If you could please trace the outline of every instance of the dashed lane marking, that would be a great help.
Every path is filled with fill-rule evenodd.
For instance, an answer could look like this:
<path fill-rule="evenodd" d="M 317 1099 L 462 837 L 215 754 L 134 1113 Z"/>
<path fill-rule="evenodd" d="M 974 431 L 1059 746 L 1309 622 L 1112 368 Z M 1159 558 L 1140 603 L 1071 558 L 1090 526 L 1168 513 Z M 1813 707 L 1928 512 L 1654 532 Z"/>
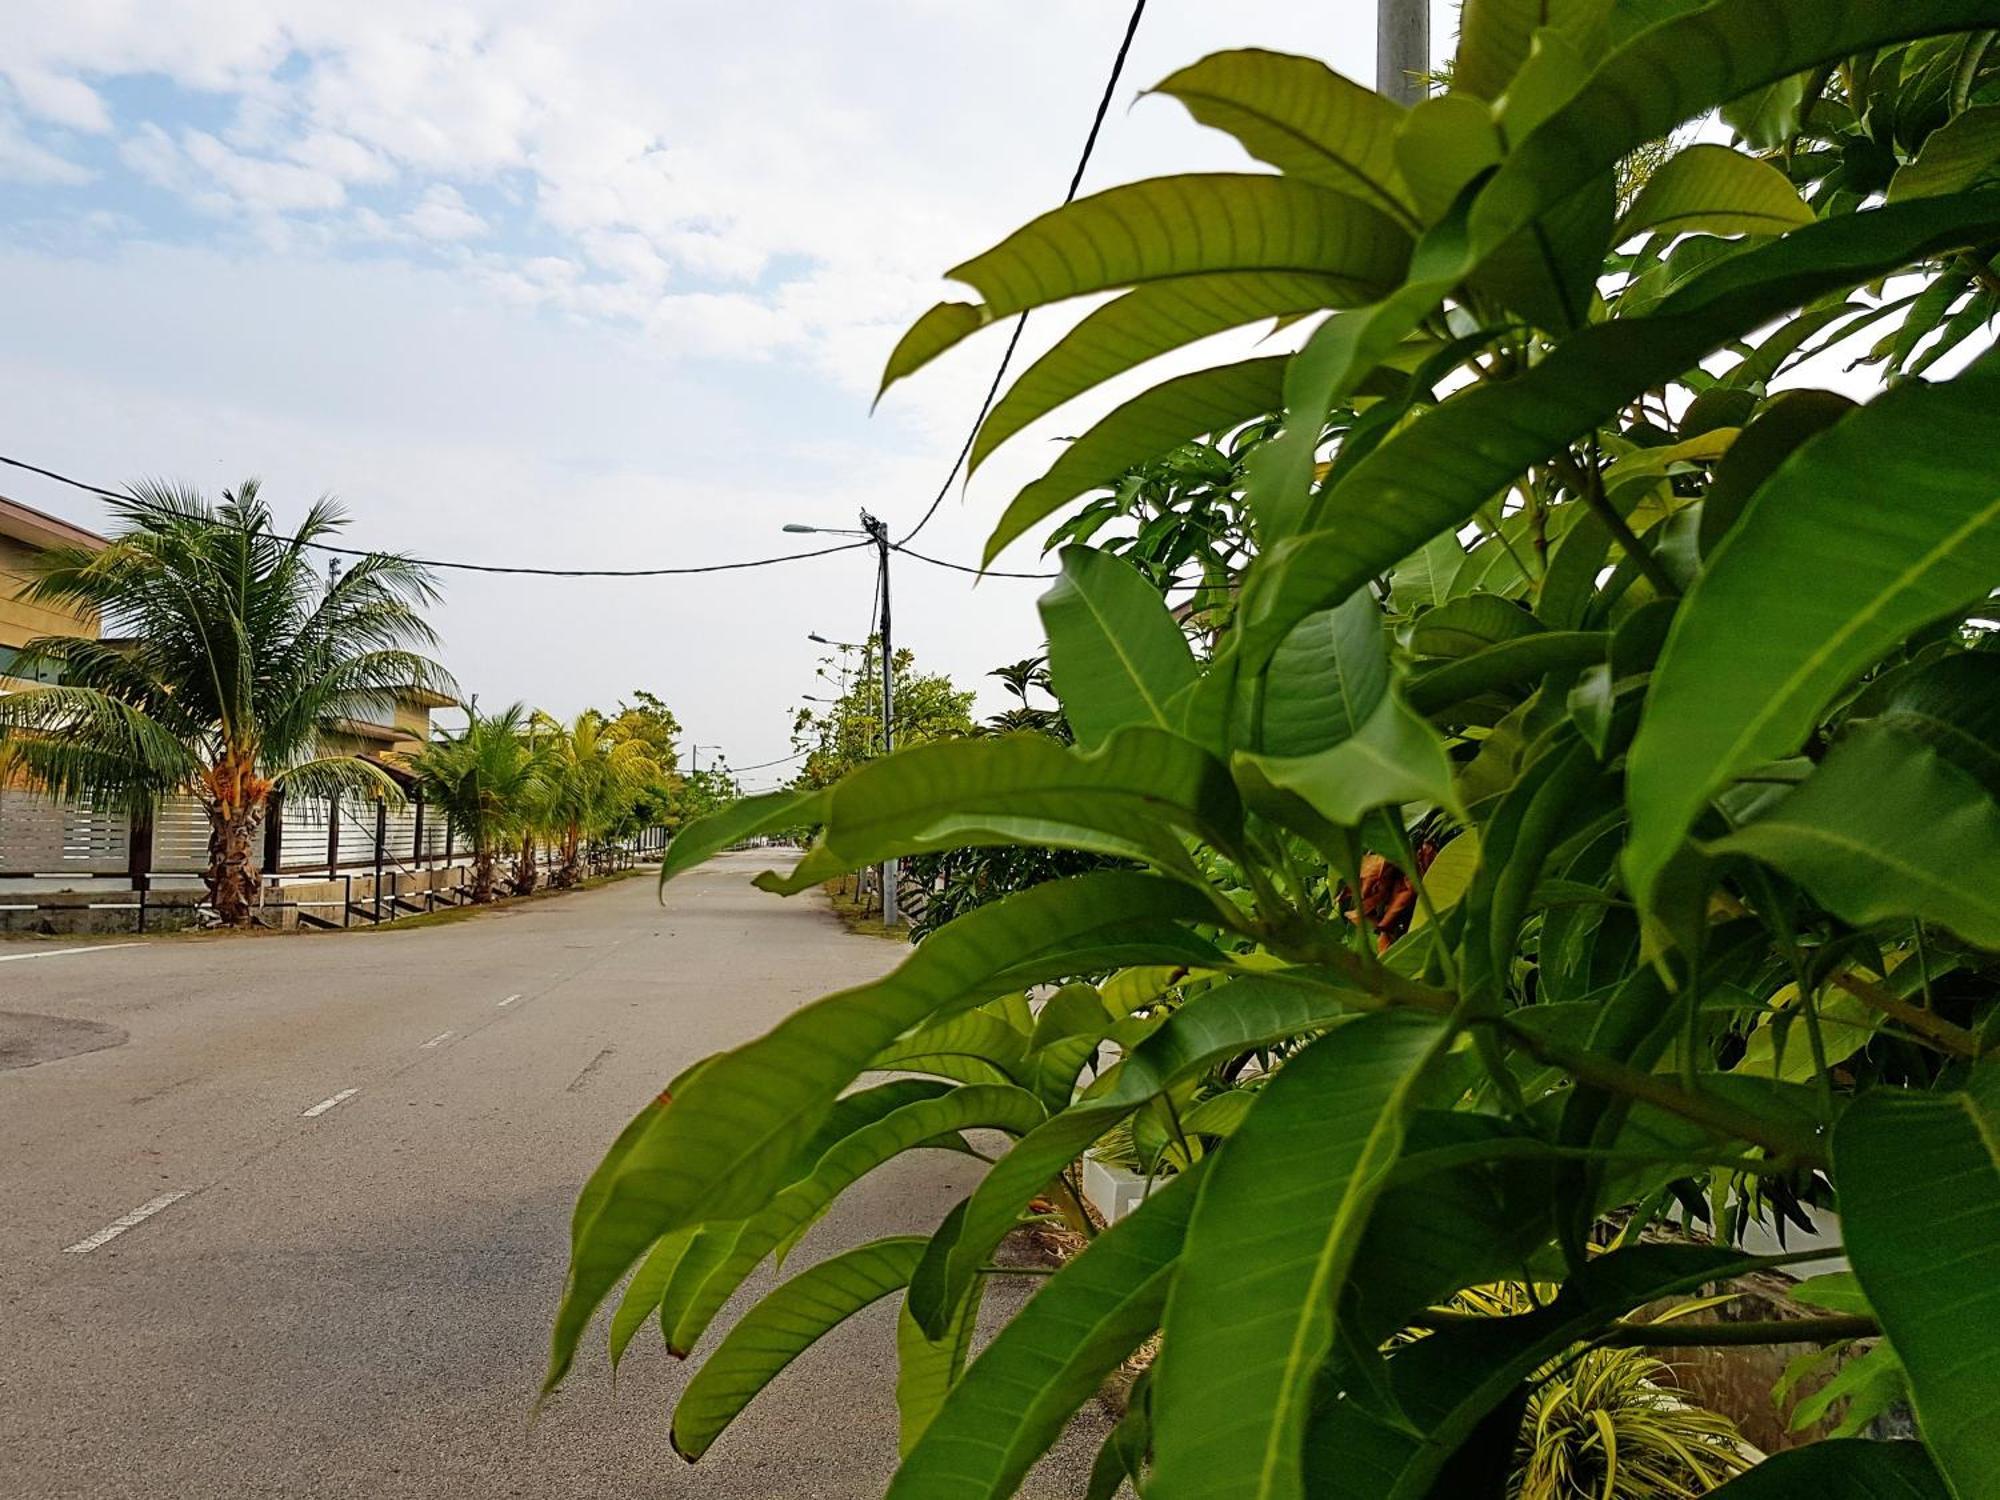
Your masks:
<path fill-rule="evenodd" d="M 58 958 L 146 946 L 142 943 L 120 943 L 107 945 L 97 945 L 30 953 L 17 953 L 0 955 L 0 962 Z"/>
<path fill-rule="evenodd" d="M 512 1005 L 523 998 L 523 995 L 517 993 L 508 996 L 497 1003 L 500 1008 L 504 1008 Z"/>
<path fill-rule="evenodd" d="M 456 1033 L 452 1030 L 448 1029 L 420 1044 L 420 1049 L 428 1049 L 436 1047 Z"/>
<path fill-rule="evenodd" d="M 64 1247 L 64 1253 L 81 1254 L 92 1252 L 179 1201 L 190 1196 L 189 1190 L 179 1190 L 161 1195 L 126 1214 L 84 1239 Z"/>
<path fill-rule="evenodd" d="M 302 1112 L 301 1118 L 315 1118 L 327 1112 L 359 1092 L 359 1087 L 349 1087 L 311 1106 Z"/>

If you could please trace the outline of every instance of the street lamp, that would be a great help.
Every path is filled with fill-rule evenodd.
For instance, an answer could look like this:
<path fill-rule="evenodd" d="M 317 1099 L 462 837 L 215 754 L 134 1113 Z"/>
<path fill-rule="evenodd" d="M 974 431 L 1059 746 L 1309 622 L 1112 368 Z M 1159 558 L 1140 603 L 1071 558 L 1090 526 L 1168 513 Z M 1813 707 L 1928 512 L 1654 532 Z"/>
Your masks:
<path fill-rule="evenodd" d="M 894 753 L 893 714 L 894 705 L 893 666 L 894 658 L 891 621 L 890 554 L 892 548 L 886 523 L 863 509 L 860 513 L 861 531 L 816 527 L 799 523 L 785 523 L 783 531 L 795 534 L 825 534 L 866 537 L 877 546 L 879 559 L 879 636 L 881 644 L 881 675 L 884 755 Z M 897 896 L 898 860 L 891 858 L 882 862 L 882 906 L 884 926 L 893 926 L 898 922 Z M 822 640 L 815 632 L 810 638 Z"/>

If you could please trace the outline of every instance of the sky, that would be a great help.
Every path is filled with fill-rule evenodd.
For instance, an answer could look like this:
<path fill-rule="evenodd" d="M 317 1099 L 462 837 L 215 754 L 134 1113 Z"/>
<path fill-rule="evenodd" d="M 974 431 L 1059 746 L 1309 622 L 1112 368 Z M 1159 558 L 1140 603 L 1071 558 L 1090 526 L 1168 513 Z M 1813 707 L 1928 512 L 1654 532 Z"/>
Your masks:
<path fill-rule="evenodd" d="M 345 502 L 354 543 L 458 560 L 557 567 L 683 566 L 798 549 L 784 523 L 852 527 L 864 505 L 903 532 L 934 496 L 1000 354 L 1005 331 L 990 329 L 869 408 L 886 354 L 915 315 L 954 290 L 942 272 L 1060 200 L 1128 15 L 1127 0 L 888 0 L 740 5 L 639 0 L 19 0 L 0 69 L 0 452 L 106 486 L 158 476 L 219 490 L 254 474 L 286 520 L 323 492 Z M 521 699 L 564 716 L 647 688 L 671 704 L 694 744 L 744 767 L 788 753 L 791 707 L 817 683 L 811 632 L 858 641 L 871 614 L 872 561 L 862 551 L 744 573 L 621 582 L 445 574 L 441 658 L 485 707 Z M 1211 50 L 1251 44 L 1313 54 L 1363 82 L 1373 73 L 1373 1 L 1152 0 L 1085 181 L 1085 192 L 1161 172 L 1250 168 L 1239 148 L 1144 89 Z M 986 671 L 1040 649 L 1032 581 L 972 578 L 899 559 L 892 578 L 898 643 L 1000 706 Z M 953 494 L 917 545 L 935 555 L 970 562 L 1008 498 L 1132 382 L 1030 428 Z M 0 469 L 0 493 L 91 526 L 103 513 L 86 495 Z M 1031 321 L 1016 370 L 1086 309 L 1062 308 Z M 1039 536 L 1014 546 L 998 566 L 1039 570 Z M 1145 377 L 1213 358 L 1214 340 Z"/>

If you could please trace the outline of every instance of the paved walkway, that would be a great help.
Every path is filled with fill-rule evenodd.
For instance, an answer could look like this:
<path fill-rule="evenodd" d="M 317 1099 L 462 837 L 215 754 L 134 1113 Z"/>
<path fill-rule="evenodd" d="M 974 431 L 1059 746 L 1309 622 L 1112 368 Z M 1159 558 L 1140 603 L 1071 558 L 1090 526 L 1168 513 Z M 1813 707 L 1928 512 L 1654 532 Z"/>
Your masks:
<path fill-rule="evenodd" d="M 611 1391 L 598 1333 L 565 1391 L 529 1425 L 577 1187 L 630 1114 L 689 1060 L 760 1032 L 793 1007 L 892 965 L 897 947 L 844 932 L 815 895 L 782 902 L 747 886 L 762 858 L 732 855 L 674 883 L 662 907 L 648 878 L 426 928 L 304 936 L 0 945 L 0 1494 L 15 1499 L 146 1494 L 175 1497 L 713 1497 L 717 1500 L 841 1500 L 879 1494 L 895 1453 L 893 1301 L 872 1308 L 797 1362 L 694 1469 L 667 1447 L 667 1414 L 687 1371 L 642 1335 Z M 878 1234 L 926 1232 L 971 1182 L 967 1158 L 929 1152 L 893 1165 L 844 1198 L 793 1264 Z M 1031 1495 L 1080 1495 L 1095 1433 L 1075 1433 L 1034 1478 Z"/>

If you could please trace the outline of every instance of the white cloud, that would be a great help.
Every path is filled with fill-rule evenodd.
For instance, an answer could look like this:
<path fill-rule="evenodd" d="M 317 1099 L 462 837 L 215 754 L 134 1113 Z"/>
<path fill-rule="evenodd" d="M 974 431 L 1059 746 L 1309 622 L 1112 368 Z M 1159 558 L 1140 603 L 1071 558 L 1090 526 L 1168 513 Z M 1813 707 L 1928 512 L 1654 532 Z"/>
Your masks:
<path fill-rule="evenodd" d="M 460 193 L 449 185 L 439 184 L 428 189 L 419 204 L 404 216 L 404 221 L 419 235 L 428 240 L 449 242 L 482 236 L 490 230 L 486 221 L 469 207 Z"/>
<path fill-rule="evenodd" d="M 40 184 L 79 185 L 91 181 L 95 174 L 87 168 L 32 140 L 13 117 L 0 109 L 0 180 Z"/>
<path fill-rule="evenodd" d="M 87 84 L 75 77 L 40 68 L 15 66 L 6 69 L 6 76 L 23 108 L 30 114 L 64 127 L 91 133 L 106 133 L 113 127 L 110 115 L 101 97 Z"/>

